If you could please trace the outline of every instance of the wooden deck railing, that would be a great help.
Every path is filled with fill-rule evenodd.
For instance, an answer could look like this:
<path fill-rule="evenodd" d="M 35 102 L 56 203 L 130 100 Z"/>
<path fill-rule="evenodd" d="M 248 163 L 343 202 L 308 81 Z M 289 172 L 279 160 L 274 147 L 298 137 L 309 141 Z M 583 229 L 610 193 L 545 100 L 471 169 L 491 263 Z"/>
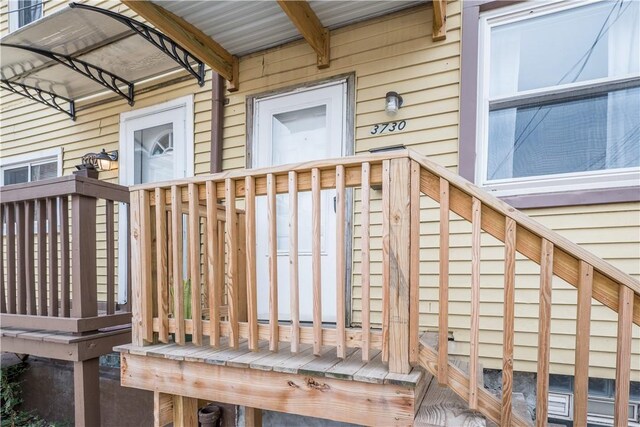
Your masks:
<path fill-rule="evenodd" d="M 249 349 L 258 350 L 259 340 L 268 340 L 270 350 L 278 350 L 278 342 L 291 342 L 291 352 L 298 352 L 301 343 L 312 345 L 314 353 L 319 355 L 322 346 L 335 346 L 338 356 L 344 357 L 348 348 L 360 348 L 365 361 L 378 349 L 391 372 L 407 373 L 413 365 L 421 365 L 486 416 L 504 426 L 528 424 L 512 411 L 515 301 L 516 253 L 540 265 L 540 297 L 537 411 L 538 425 L 546 423 L 549 382 L 550 332 L 553 276 L 557 277 L 578 288 L 578 313 L 576 337 L 576 388 L 574 414 L 577 425 L 586 419 L 590 310 L 594 299 L 618 313 L 615 417 L 617 425 L 625 424 L 628 412 L 632 326 L 640 324 L 640 285 L 637 281 L 449 171 L 413 152 L 400 151 L 247 171 L 236 171 L 180 181 L 132 188 L 132 261 L 134 292 L 134 344 L 143 345 L 157 341 L 168 342 L 172 333 L 177 343 L 185 343 L 185 334 L 191 334 L 193 342 L 200 346 L 207 335 L 215 347 L 226 336 L 231 347 L 237 347 L 242 339 L 247 339 Z M 504 243 L 504 306 L 502 398 L 497 397 L 478 386 L 481 235 L 482 231 Z M 449 361 L 449 306 L 450 222 L 452 213 L 471 223 L 469 266 L 471 298 L 469 372 L 463 372 Z M 425 275 L 421 254 L 421 199 L 438 203 L 438 345 L 420 341 L 420 277 Z M 360 328 L 346 325 L 346 285 L 345 234 L 348 190 L 360 189 L 360 265 L 362 311 Z M 278 321 L 277 198 L 279 194 L 289 194 L 289 269 L 291 322 Z M 269 319 L 257 321 L 256 218 L 267 216 Z M 382 252 L 382 303 L 380 324 L 371 325 L 371 251 Z M 337 313 L 335 327 L 322 322 L 322 275 L 335 275 Z M 320 255 L 320 231 L 335 239 L 337 250 L 336 271 L 322 271 Z M 336 229 L 322 230 L 321 191 L 336 191 Z M 300 275 L 297 236 L 308 232 L 312 237 L 310 274 Z M 382 239 L 372 238 L 372 188 L 381 188 L 382 208 Z M 300 322 L 300 290 L 302 281 L 313 289 L 313 322 Z M 299 196 L 303 193 L 311 193 L 311 229 L 299 229 Z M 191 291 L 191 316 L 184 316 L 184 289 Z M 257 212 L 256 198 L 266 196 L 266 212 Z M 184 253 L 188 253 L 187 274 L 182 273 Z M 245 219 L 238 214 L 243 206 Z"/>
<path fill-rule="evenodd" d="M 115 202 L 129 203 L 128 188 L 80 176 L 73 175 L 30 183 L 0 187 L 0 213 L 2 233 L 0 260 L 0 318 L 3 327 L 77 333 L 82 333 L 130 323 L 131 313 L 126 307 L 120 308 L 116 303 L 116 215 Z M 97 242 L 104 242 L 103 254 L 106 262 L 104 276 L 106 296 L 99 301 L 98 288 Z M 97 210 L 104 211 L 104 229 L 97 227 Z"/>

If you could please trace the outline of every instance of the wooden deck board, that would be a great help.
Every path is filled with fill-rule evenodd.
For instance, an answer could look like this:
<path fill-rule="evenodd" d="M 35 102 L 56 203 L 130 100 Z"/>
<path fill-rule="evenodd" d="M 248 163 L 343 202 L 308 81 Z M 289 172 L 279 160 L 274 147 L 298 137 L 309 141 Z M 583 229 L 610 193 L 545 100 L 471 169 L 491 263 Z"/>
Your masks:
<path fill-rule="evenodd" d="M 321 347 L 319 356 L 316 356 L 313 352 L 313 348 L 311 345 L 307 350 L 299 352 L 296 356 L 289 359 L 285 360 L 278 364 L 274 366 L 274 371 L 279 372 L 297 374 L 301 367 L 330 351 L 334 347 L 326 346 Z"/>
<path fill-rule="evenodd" d="M 337 364 L 343 361 L 343 359 L 337 357 L 337 353 L 333 351 L 329 351 L 303 366 L 299 368 L 299 373 L 304 375 L 325 376 L 327 371 Z M 357 350 L 353 348 L 348 348 L 345 353 L 345 358 L 349 357 Z"/>
<path fill-rule="evenodd" d="M 252 351 L 248 347 L 248 340 L 244 339 L 241 339 L 237 349 L 230 348 L 219 351 L 209 354 L 204 358 L 204 362 L 208 364 L 220 365 L 222 366 L 226 365 L 227 361 L 248 353 Z"/>
<path fill-rule="evenodd" d="M 367 364 L 367 362 L 363 361 L 362 350 L 358 349 L 343 361 L 338 363 L 326 371 L 326 376 L 334 378 L 352 380 L 354 374 Z M 369 352 L 371 358 L 379 355 L 379 350 L 373 350 Z"/>
<path fill-rule="evenodd" d="M 376 356 L 377 357 L 372 358 L 370 362 L 353 375 L 353 379 L 357 381 L 373 383 L 382 384 L 384 383 L 384 379 L 388 373 L 388 368 L 382 361 L 382 352 Z"/>
<path fill-rule="evenodd" d="M 263 357 L 266 354 L 262 351 L 269 346 L 269 342 L 265 340 L 259 340 L 258 343 L 258 351 L 252 351 L 239 356 L 233 359 L 227 361 L 227 366 L 241 368 L 249 368 L 251 363 Z"/>
<path fill-rule="evenodd" d="M 264 369 L 261 367 L 266 366 L 263 359 L 269 360 L 276 354 L 283 352 L 289 353 L 291 349 L 291 344 L 286 342 L 282 342 L 278 343 L 278 351 L 274 352 L 270 350 L 271 346 L 271 342 L 269 340 L 269 348 L 268 348 L 261 352 L 262 353 L 262 357 L 256 359 L 248 366 L 252 369 L 269 370 L 271 369 Z"/>

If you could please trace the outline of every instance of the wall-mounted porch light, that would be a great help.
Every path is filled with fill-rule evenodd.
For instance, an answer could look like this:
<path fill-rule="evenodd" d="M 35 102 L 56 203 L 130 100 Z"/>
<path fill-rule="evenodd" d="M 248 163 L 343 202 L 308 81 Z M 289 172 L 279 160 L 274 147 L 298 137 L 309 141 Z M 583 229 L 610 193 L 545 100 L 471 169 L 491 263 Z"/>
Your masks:
<path fill-rule="evenodd" d="M 82 163 L 76 166 L 77 171 L 73 173 L 85 176 L 96 178 L 98 177 L 98 171 L 108 171 L 114 169 L 118 159 L 118 151 L 107 152 L 103 148 L 100 153 L 87 153 L 82 158 Z"/>
<path fill-rule="evenodd" d="M 385 100 L 385 110 L 387 114 L 391 116 L 395 116 L 398 112 L 399 108 L 403 105 L 403 98 L 397 92 L 391 91 L 386 93 Z"/>
<path fill-rule="evenodd" d="M 99 171 L 107 171 L 112 170 L 117 162 L 118 158 L 118 151 L 106 152 L 104 148 L 100 153 L 91 153 L 85 154 L 82 158 L 82 164 L 90 164 Z"/>

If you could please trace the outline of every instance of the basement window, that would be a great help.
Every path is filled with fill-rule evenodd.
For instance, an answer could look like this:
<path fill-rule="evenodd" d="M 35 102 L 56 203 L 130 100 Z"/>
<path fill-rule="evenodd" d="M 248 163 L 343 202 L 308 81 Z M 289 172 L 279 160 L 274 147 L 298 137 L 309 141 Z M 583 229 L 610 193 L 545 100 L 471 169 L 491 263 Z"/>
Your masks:
<path fill-rule="evenodd" d="M 613 426 L 614 416 L 615 379 L 589 378 L 589 387 L 587 417 L 589 426 Z M 573 376 L 559 375 L 550 375 L 549 382 L 549 421 L 561 425 L 572 425 L 573 415 L 573 400 L 574 380 Z M 640 427 L 640 382 L 630 382 L 629 420 L 628 425 L 632 427 Z"/>

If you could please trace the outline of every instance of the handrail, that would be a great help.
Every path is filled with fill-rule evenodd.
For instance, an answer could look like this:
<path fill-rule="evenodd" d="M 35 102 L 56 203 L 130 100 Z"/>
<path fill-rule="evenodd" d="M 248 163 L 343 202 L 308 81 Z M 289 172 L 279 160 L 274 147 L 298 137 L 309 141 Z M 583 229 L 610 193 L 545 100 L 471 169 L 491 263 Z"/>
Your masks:
<path fill-rule="evenodd" d="M 1 203 L 17 202 L 49 197 L 78 195 L 92 197 L 126 203 L 129 203 L 129 192 L 127 187 L 74 174 L 39 181 L 1 186 L 0 189 L 0 199 Z"/>
<path fill-rule="evenodd" d="M 238 169 L 212 174 L 206 174 L 193 177 L 170 181 L 159 182 L 150 184 L 139 184 L 128 187 L 131 192 L 142 190 L 151 190 L 157 188 L 169 189 L 173 186 L 185 186 L 191 183 L 203 183 L 207 181 L 223 182 L 227 179 L 237 180 L 252 177 L 264 176 L 271 174 L 278 176 L 288 176 L 288 172 L 294 172 L 309 171 L 313 169 L 324 170 L 335 168 L 336 165 L 341 165 L 346 168 L 353 167 L 359 167 L 362 163 L 371 162 L 371 163 L 400 158 L 407 158 L 410 150 L 402 149 L 392 151 L 352 156 L 288 164 L 271 167 L 266 167 L 250 169 Z M 278 186 L 278 192 L 286 192 L 284 187 Z M 243 195 L 243 193 L 236 193 L 237 197 Z"/>
<path fill-rule="evenodd" d="M 595 268 L 594 280 L 594 298 L 614 311 L 618 311 L 617 291 L 611 294 L 611 286 L 615 283 L 625 286 L 632 290 L 636 296 L 634 304 L 634 323 L 640 326 L 640 282 L 607 262 L 555 232 L 547 228 L 520 211 L 488 193 L 461 177 L 415 152 L 410 151 L 410 157 L 426 170 L 436 176 L 444 179 L 469 198 L 465 200 L 458 194 L 451 194 L 452 202 L 451 209 L 456 213 L 467 220 L 471 220 L 470 211 L 471 198 L 475 198 L 497 213 L 515 220 L 519 227 L 518 231 L 526 239 L 528 232 L 552 243 L 557 249 L 561 249 L 563 253 L 556 252 L 556 260 L 554 264 L 554 272 L 560 277 L 572 285 L 577 286 L 579 277 L 578 270 L 578 262 L 582 260 Z M 532 248 L 523 245 L 518 247 L 518 251 L 540 265 L 540 247 Z M 487 222 L 483 222 L 483 229 L 498 239 L 504 242 L 504 233 L 497 229 Z M 433 191 L 428 195 L 438 202 L 439 196 Z M 576 264 L 569 266 L 559 266 L 560 262 Z"/>

